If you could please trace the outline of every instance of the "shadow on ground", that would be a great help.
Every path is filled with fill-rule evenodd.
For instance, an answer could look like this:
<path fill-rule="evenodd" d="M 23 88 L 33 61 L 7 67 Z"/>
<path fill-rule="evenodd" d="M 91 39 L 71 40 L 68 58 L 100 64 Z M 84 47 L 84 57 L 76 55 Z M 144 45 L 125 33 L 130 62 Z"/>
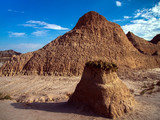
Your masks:
<path fill-rule="evenodd" d="M 58 103 L 11 103 L 12 106 L 14 106 L 14 108 L 21 109 L 28 109 L 37 110 L 50 112 L 63 113 L 70 113 L 82 115 L 96 117 L 102 117 L 96 114 L 88 108 L 83 106 L 84 107 L 80 106 L 76 106 L 76 107 L 67 103 L 68 102 L 60 102 Z"/>

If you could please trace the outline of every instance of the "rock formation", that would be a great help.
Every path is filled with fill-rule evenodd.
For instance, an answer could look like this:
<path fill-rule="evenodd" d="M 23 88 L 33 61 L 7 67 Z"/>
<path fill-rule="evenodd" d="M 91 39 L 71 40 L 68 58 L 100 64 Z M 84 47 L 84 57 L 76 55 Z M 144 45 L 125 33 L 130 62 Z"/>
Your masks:
<path fill-rule="evenodd" d="M 160 51 L 160 44 L 156 44 L 158 43 L 158 38 L 159 38 L 157 34 L 157 36 L 153 38 L 153 40 L 149 42 L 149 41 L 146 40 L 137 36 L 130 32 L 129 33 L 128 31 L 127 36 L 129 40 L 138 51 L 144 54 L 149 55 L 158 55 L 158 54 Z"/>
<path fill-rule="evenodd" d="M 142 54 L 136 49 L 134 47 L 128 39 L 125 34 L 121 28 L 118 24 L 107 21 L 105 17 L 95 12 L 92 11 L 87 13 L 81 17 L 76 25 L 73 29 L 62 36 L 60 36 L 56 39 L 42 48 L 34 52 L 23 54 L 19 56 L 14 57 L 11 61 L 3 65 L 0 70 L 0 75 L 6 75 L 4 76 L 19 74 L 30 75 L 28 74 L 49 75 L 81 75 L 83 71 L 85 63 L 88 61 L 100 59 L 105 60 L 111 62 L 116 62 L 121 68 L 125 67 L 136 68 L 141 68 L 148 67 L 146 68 L 158 67 L 160 64 L 160 59 L 154 56 L 152 57 L 147 57 Z"/>
<path fill-rule="evenodd" d="M 160 44 L 160 34 L 158 34 L 149 42 L 156 44 Z"/>
<path fill-rule="evenodd" d="M 117 67 L 116 65 L 112 63 L 108 63 L 101 61 L 92 61 L 94 62 L 90 62 L 86 63 L 82 77 L 75 90 L 75 91 L 71 97 L 68 102 L 71 104 L 76 105 L 83 105 L 87 106 L 97 113 L 106 117 L 113 118 L 119 117 L 133 110 L 135 102 L 135 100 L 131 94 L 129 89 L 127 87 L 118 77 L 116 73 Z"/>
<path fill-rule="evenodd" d="M 22 54 L 13 50 L 6 50 L 4 51 L 0 51 L 0 63 L 3 64 L 7 61 L 11 60 L 12 56 L 17 55 L 18 55 Z M 0 66 L 1 68 L 1 64 Z"/>

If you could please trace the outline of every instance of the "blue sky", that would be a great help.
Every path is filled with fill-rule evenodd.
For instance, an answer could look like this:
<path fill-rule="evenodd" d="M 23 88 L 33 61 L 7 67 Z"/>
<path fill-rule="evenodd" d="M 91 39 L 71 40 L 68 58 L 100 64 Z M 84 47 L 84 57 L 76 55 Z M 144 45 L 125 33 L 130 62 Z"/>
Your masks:
<path fill-rule="evenodd" d="M 76 24 L 79 18 L 86 13 L 90 11 L 95 11 L 106 17 L 107 20 L 118 23 L 123 29 L 126 34 L 129 30 L 130 31 L 141 37 L 146 38 L 144 39 L 151 40 L 156 34 L 160 33 L 160 0 L 0 0 L 0 16 L 1 14 L 0 23 L 0 50 L 4 50 L 11 49 L 24 53 L 32 51 L 37 50 L 56 38 L 60 35 L 62 35 L 73 28 Z"/>

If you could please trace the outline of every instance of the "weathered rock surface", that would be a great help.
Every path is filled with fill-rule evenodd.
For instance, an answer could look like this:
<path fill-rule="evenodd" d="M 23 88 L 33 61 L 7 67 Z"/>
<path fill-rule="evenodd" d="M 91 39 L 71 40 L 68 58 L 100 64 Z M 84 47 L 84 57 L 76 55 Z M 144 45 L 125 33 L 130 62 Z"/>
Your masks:
<path fill-rule="evenodd" d="M 159 40 L 160 40 L 158 34 L 157 36 L 153 38 L 154 39 L 150 41 L 150 42 L 144 39 L 137 36 L 130 32 L 129 33 L 128 31 L 127 36 L 129 40 L 138 51 L 144 54 L 149 55 L 159 55 L 160 49 L 160 44 L 157 44 Z"/>
<path fill-rule="evenodd" d="M 118 77 L 114 69 L 116 67 L 111 64 L 112 67 L 107 67 L 110 69 L 103 69 L 104 64 L 102 61 L 100 64 L 99 60 L 95 67 L 95 65 L 91 64 L 85 66 L 83 74 L 81 80 L 78 84 L 75 90 L 75 91 L 71 97 L 68 102 L 71 104 L 76 105 L 85 105 L 87 106 L 97 113 L 106 117 L 112 118 L 116 118 L 121 116 L 125 114 L 126 113 L 128 113 L 133 110 L 135 103 L 136 103 L 135 100 L 131 94 L 129 89 L 127 87 Z"/>
<path fill-rule="evenodd" d="M 3 64 L 7 61 L 11 60 L 12 56 L 17 55 L 18 55 L 22 54 L 13 50 L 6 50 L 4 51 L 0 51 L 0 63 Z M 1 68 L 1 64 L 0 66 Z"/>
<path fill-rule="evenodd" d="M 0 75 L 6 75 L 4 76 L 19 74 L 23 74 L 27 75 L 31 74 L 46 75 L 81 75 L 83 71 L 85 63 L 88 61 L 100 59 L 105 60 L 111 62 L 116 62 L 121 68 L 125 67 L 134 68 L 151 68 L 160 66 L 160 58 L 154 56 L 152 57 L 148 57 L 140 53 L 130 42 L 121 28 L 118 24 L 107 21 L 105 17 L 95 12 L 92 11 L 87 13 L 81 17 L 76 25 L 73 29 L 62 36 L 60 36 L 56 39 L 42 48 L 36 51 L 31 53 L 27 53 L 14 58 L 9 62 L 2 66 L 0 70 Z"/>

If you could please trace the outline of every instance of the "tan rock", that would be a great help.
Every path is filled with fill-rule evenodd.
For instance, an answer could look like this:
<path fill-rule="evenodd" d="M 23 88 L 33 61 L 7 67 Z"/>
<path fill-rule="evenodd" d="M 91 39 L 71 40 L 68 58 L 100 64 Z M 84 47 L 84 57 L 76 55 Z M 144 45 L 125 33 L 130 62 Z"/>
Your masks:
<path fill-rule="evenodd" d="M 149 41 L 146 40 L 135 35 L 131 32 L 128 32 L 127 35 L 128 38 L 135 48 L 140 52 L 146 55 L 159 55 L 160 49 L 160 44 L 158 44 L 158 41 L 160 41 L 160 38 L 159 37 L 160 35 L 158 35 L 153 38 L 153 40 Z"/>
<path fill-rule="evenodd" d="M 121 28 L 118 24 L 107 21 L 105 17 L 93 11 L 91 11 L 82 16 L 79 20 L 74 28 L 70 31 L 54 40 L 40 49 L 36 51 L 30 53 L 22 54 L 18 56 L 13 57 L 12 60 L 4 64 L 0 69 L 0 75 L 9 76 L 18 74 L 29 75 L 60 75 L 58 76 L 66 75 L 70 76 L 75 75 L 81 75 L 83 71 L 85 63 L 89 61 L 102 59 L 111 62 L 116 62 L 119 67 L 122 68 L 126 67 L 131 68 L 147 68 L 160 67 L 160 57 L 154 56 L 147 56 L 139 52 L 132 44 L 128 39 L 125 34 Z"/>
<path fill-rule="evenodd" d="M 129 89 L 127 87 L 118 77 L 115 71 L 116 71 L 114 64 L 105 65 L 105 62 L 99 62 L 99 60 L 96 64 L 92 64 L 93 62 L 90 64 L 85 66 L 83 74 L 81 80 L 78 84 L 75 91 L 71 97 L 68 102 L 71 104 L 81 105 L 85 105 L 88 106 L 94 111 L 99 114 L 109 118 L 116 118 L 128 113 L 133 110 L 135 102 L 135 100 L 131 94 Z"/>
<path fill-rule="evenodd" d="M 39 102 L 43 102 L 42 103 L 46 102 L 46 100 L 45 96 L 41 96 L 39 99 Z"/>

